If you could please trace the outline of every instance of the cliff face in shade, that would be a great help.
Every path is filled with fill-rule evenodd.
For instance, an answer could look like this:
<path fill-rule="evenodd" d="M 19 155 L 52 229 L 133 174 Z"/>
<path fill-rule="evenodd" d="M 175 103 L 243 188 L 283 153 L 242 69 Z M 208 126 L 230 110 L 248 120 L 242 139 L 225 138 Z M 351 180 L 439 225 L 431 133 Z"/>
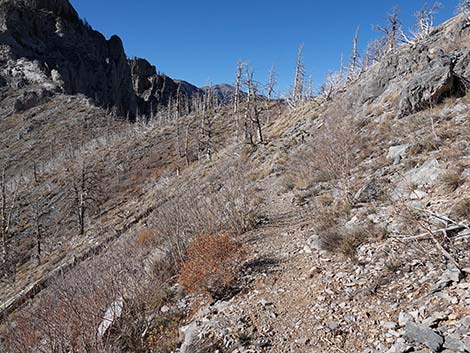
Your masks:
<path fill-rule="evenodd" d="M 115 110 L 118 115 L 134 115 L 136 108 L 135 96 L 133 91 L 130 70 L 121 40 L 118 36 L 113 36 L 108 40 L 101 34 L 82 21 L 68 0 L 2 0 L 0 4 L 0 84 L 6 89 L 31 91 L 40 98 L 58 92 L 69 94 L 82 94 L 92 99 L 97 105 Z M 18 106 L 22 106 L 24 102 L 19 102 Z M 35 103 L 30 102 L 26 108 Z"/>
<path fill-rule="evenodd" d="M 133 86 L 137 99 L 138 112 L 142 115 L 150 115 L 160 106 L 167 106 L 170 100 L 176 98 L 179 89 L 181 95 L 188 97 L 198 94 L 202 95 L 204 91 L 188 82 L 175 80 L 165 75 L 158 73 L 156 67 L 150 64 L 147 60 L 140 58 L 129 59 L 131 71 Z"/>

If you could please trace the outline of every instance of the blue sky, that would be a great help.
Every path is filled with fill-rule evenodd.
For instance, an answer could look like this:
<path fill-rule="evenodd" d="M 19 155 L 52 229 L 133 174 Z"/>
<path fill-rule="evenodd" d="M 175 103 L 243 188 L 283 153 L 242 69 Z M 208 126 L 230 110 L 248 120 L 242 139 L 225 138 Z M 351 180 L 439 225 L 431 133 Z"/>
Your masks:
<path fill-rule="evenodd" d="M 117 33 L 122 39 L 128 56 L 144 57 L 157 66 L 158 70 L 174 78 L 183 79 L 199 86 L 209 83 L 233 83 L 236 64 L 239 60 L 248 62 L 255 68 L 256 80 L 266 82 L 270 66 L 274 65 L 278 74 L 279 90 L 288 90 L 293 76 L 297 46 L 304 44 L 304 60 L 308 72 L 312 72 L 316 86 L 320 85 L 327 72 L 338 68 L 342 52 L 347 59 L 350 54 L 355 27 L 360 26 L 360 49 L 364 50 L 369 40 L 379 36 L 371 25 L 384 23 L 387 12 L 396 4 L 399 8 L 402 20 L 407 28 L 412 25 L 414 13 L 424 4 L 422 0 L 338 0 L 334 1 L 294 0 L 285 1 L 275 0 L 134 0 L 70 0 L 81 16 L 107 37 Z M 435 20 L 439 23 L 451 17 L 459 0 L 442 0 L 443 7 Z"/>

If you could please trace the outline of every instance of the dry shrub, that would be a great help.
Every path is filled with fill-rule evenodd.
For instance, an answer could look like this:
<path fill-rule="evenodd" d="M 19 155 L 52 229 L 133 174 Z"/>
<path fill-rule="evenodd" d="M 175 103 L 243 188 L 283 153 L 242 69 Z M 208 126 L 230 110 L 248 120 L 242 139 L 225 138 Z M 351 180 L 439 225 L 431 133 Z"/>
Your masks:
<path fill-rule="evenodd" d="M 113 353 L 123 351 L 141 352 L 146 350 L 146 333 L 151 323 L 148 318 L 155 308 L 152 304 L 159 305 L 166 300 L 167 293 L 164 289 L 164 284 L 171 272 L 161 272 L 156 264 L 148 260 L 143 261 L 146 255 L 141 248 L 129 242 L 121 245 L 104 255 L 82 263 L 63 277 L 58 278 L 36 298 L 33 304 L 22 309 L 9 318 L 4 332 L 5 346 L 8 352 L 71 353 Z M 122 315 L 116 319 L 106 333 L 100 337 L 97 333 L 107 310 L 118 302 L 122 303 Z"/>
<path fill-rule="evenodd" d="M 441 176 L 441 181 L 443 186 L 447 191 L 452 192 L 456 190 L 459 186 L 463 185 L 465 181 L 462 175 L 461 171 L 448 171 Z"/>
<path fill-rule="evenodd" d="M 351 171 L 358 163 L 358 154 L 361 144 L 358 127 L 353 118 L 346 115 L 340 107 L 339 103 L 327 113 L 328 115 L 320 129 L 312 135 L 312 139 L 302 146 L 298 152 L 291 156 L 289 168 L 291 183 L 300 186 L 311 185 L 316 182 L 328 182 L 340 188 L 343 192 L 347 193 L 350 187 L 348 181 Z"/>
<path fill-rule="evenodd" d="M 194 293 L 207 293 L 216 298 L 223 297 L 236 279 L 238 263 L 241 255 L 241 251 L 239 246 L 230 234 L 221 234 L 217 235 L 201 235 L 196 237 L 191 243 L 189 247 L 186 259 L 183 263 L 179 274 L 178 281 L 187 292 Z"/>
<path fill-rule="evenodd" d="M 470 198 L 465 198 L 454 205 L 452 209 L 452 216 L 458 219 L 466 220 L 470 219 Z"/>
<path fill-rule="evenodd" d="M 136 234 L 137 241 L 140 246 L 146 247 L 150 246 L 153 242 L 155 242 L 158 231 L 157 229 L 150 228 L 146 228 L 141 230 Z"/>
<path fill-rule="evenodd" d="M 340 227 L 332 228 L 320 234 L 320 244 L 323 249 L 332 252 L 341 254 L 349 259 L 354 261 L 356 258 L 356 253 L 358 247 L 371 239 L 377 239 L 383 235 L 383 231 L 374 225 L 370 225 L 366 226 L 357 226 L 352 228 Z"/>
<path fill-rule="evenodd" d="M 316 206 L 316 211 L 314 217 L 315 228 L 319 232 L 324 232 L 334 228 L 346 220 L 351 210 L 351 205 L 347 200 L 343 199 L 335 199 L 332 195 L 328 194 L 324 194 L 318 198 L 318 202 Z"/>
<path fill-rule="evenodd" d="M 441 140 L 434 138 L 433 136 L 425 135 L 426 136 L 422 136 L 416 137 L 417 142 L 409 149 L 409 153 L 414 156 L 419 155 L 437 150 L 441 147 L 442 143 Z"/>
<path fill-rule="evenodd" d="M 201 185 L 197 184 L 198 180 L 194 180 L 180 188 L 183 192 L 172 196 L 162 205 L 156 208 L 152 216 L 152 223 L 158 226 L 158 236 L 165 244 L 176 267 L 184 259 L 187 247 L 192 238 L 199 234 L 215 234 L 224 233 L 241 234 L 253 228 L 256 224 L 258 200 L 253 197 L 254 193 L 251 187 L 247 184 L 246 171 L 239 167 L 228 168 L 219 174 L 217 179 Z"/>

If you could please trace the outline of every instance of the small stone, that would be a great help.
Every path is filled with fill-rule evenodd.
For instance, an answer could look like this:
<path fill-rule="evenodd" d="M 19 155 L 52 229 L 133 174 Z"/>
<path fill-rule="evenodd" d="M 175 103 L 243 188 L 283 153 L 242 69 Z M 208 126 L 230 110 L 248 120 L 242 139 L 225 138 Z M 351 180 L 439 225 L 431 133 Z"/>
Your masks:
<path fill-rule="evenodd" d="M 400 160 L 406 157 L 406 153 L 408 149 L 411 146 L 408 144 L 404 144 L 402 145 L 392 146 L 390 147 L 387 155 L 387 159 L 395 161 L 394 162 L 394 164 L 399 164 Z"/>
<path fill-rule="evenodd" d="M 264 307 L 272 305 L 273 303 L 268 301 L 263 298 L 264 299 L 262 299 L 257 303 Z"/>
<path fill-rule="evenodd" d="M 410 347 L 410 346 L 400 342 L 396 342 L 387 352 L 388 353 L 406 353 L 412 351 L 412 347 Z"/>
<path fill-rule="evenodd" d="M 399 326 L 404 327 L 407 323 L 409 321 L 414 321 L 413 317 L 409 314 L 405 312 L 400 312 L 398 320 L 399 324 Z"/>
<path fill-rule="evenodd" d="M 167 305 L 163 305 L 160 310 L 162 313 L 166 313 L 170 311 L 170 309 Z"/>
<path fill-rule="evenodd" d="M 450 303 L 454 305 L 458 304 L 459 302 L 458 298 L 452 296 L 445 292 L 440 292 L 442 293 L 438 293 L 437 296 L 444 300 L 445 300 Z"/>
<path fill-rule="evenodd" d="M 432 316 L 423 321 L 423 325 L 425 325 L 429 327 L 433 327 L 437 325 L 440 321 L 444 321 L 444 320 L 448 319 L 448 317 L 445 313 L 441 312 L 437 312 L 433 314 L 432 315 Z"/>
<path fill-rule="evenodd" d="M 392 330 L 396 329 L 397 328 L 397 324 L 394 322 L 383 322 L 382 320 L 381 325 L 381 326 L 385 328 L 385 329 Z"/>
<path fill-rule="evenodd" d="M 461 340 L 459 336 L 454 335 L 450 335 L 445 337 L 445 341 L 443 347 L 450 350 L 458 352 L 470 352 L 470 341 L 468 340 L 465 342 Z"/>
<path fill-rule="evenodd" d="M 439 352 L 442 347 L 444 343 L 444 338 L 435 332 L 431 329 L 423 325 L 416 324 L 410 321 L 405 325 L 405 336 L 411 341 L 419 344 L 423 344 L 429 348 L 434 352 Z"/>
<path fill-rule="evenodd" d="M 431 293 L 435 293 L 445 288 L 451 284 L 452 283 L 459 283 L 460 281 L 463 277 L 463 272 L 458 269 L 454 268 L 450 268 L 444 272 L 439 281 L 432 287 L 431 292 Z"/>
<path fill-rule="evenodd" d="M 469 328 L 470 330 L 470 316 L 467 316 L 463 318 L 460 321 L 460 325 L 466 328 Z"/>
<path fill-rule="evenodd" d="M 336 322 L 331 322 L 327 324 L 328 328 L 332 331 L 333 331 L 337 330 L 340 326 L 340 324 Z"/>
<path fill-rule="evenodd" d="M 301 345 L 306 345 L 311 341 L 307 338 L 298 338 L 300 339 L 296 339 L 295 342 L 296 344 Z"/>

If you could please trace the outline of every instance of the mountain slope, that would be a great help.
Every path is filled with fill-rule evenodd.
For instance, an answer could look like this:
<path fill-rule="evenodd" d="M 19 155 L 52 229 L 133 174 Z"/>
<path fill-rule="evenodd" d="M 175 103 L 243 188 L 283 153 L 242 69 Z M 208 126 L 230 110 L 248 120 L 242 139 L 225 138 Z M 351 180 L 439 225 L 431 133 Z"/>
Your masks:
<path fill-rule="evenodd" d="M 0 294 L 4 319 L 0 328 L 8 352 L 47 351 L 53 345 L 57 352 L 218 352 L 347 352 L 468 351 L 470 194 L 470 130 L 467 62 L 470 27 L 464 16 L 459 16 L 434 29 L 422 42 L 400 46 L 327 98 L 317 97 L 291 111 L 277 102 L 257 101 L 258 107 L 243 102 L 236 114 L 232 106 L 207 105 L 175 119 L 172 111 L 163 119 L 133 124 L 115 119 L 83 98 L 58 94 L 30 110 L 9 113 L 2 120 L 0 156 L 17 155 L 6 173 L 11 191 L 19 182 L 18 201 L 8 198 L 15 211 L 10 245 L 15 249 L 15 261 L 2 278 Z M 152 100 L 156 69 L 144 61 L 134 65 L 135 84 L 143 99 Z M 256 116 L 263 130 L 263 141 L 243 137 L 252 132 Z M 77 193 L 94 195 L 86 209 L 77 207 Z M 82 233 L 79 210 L 87 210 Z M 38 255 L 38 238 L 43 241 L 43 252 Z"/>

